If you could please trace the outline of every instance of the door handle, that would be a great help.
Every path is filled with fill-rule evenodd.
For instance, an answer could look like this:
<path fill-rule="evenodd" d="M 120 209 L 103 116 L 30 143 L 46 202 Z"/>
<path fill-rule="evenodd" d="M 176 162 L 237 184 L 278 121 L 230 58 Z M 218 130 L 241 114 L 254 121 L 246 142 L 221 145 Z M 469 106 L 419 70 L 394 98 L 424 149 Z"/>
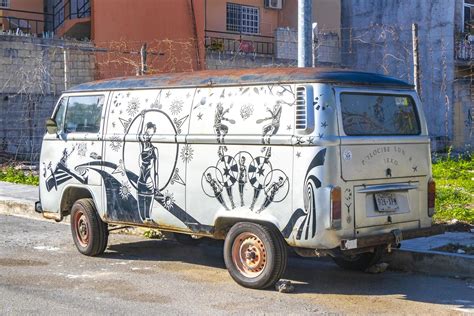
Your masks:
<path fill-rule="evenodd" d="M 102 158 L 102 156 L 97 154 L 98 153 L 93 152 L 90 154 L 90 158 L 97 160 L 101 160 Z"/>

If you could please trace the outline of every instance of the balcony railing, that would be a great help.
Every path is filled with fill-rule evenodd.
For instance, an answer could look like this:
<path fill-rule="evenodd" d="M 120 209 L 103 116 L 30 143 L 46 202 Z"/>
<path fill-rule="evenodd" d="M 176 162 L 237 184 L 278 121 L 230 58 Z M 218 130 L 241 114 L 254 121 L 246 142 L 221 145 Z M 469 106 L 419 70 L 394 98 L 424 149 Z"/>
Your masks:
<path fill-rule="evenodd" d="M 59 27 L 63 25 L 66 20 L 73 19 L 78 19 L 83 18 L 90 17 L 91 13 L 91 9 L 90 0 L 59 0 L 53 7 L 53 16 L 54 14 L 53 23 L 53 28 L 55 32 Z"/>
<path fill-rule="evenodd" d="M 265 36 L 244 34 L 228 32 L 222 32 L 206 30 L 205 42 L 205 46 L 208 51 L 237 54 L 246 54 L 269 55 L 274 55 L 274 38 L 270 36 Z"/>
<path fill-rule="evenodd" d="M 469 61 L 474 60 L 474 42 L 470 41 L 466 39 L 461 39 L 463 40 L 457 40 L 455 46 L 455 56 L 456 60 L 467 61 Z"/>
<path fill-rule="evenodd" d="M 22 33 L 39 35 L 49 28 L 49 27 L 52 22 L 47 19 L 48 16 L 52 17 L 52 14 L 41 12 L 30 11 L 24 10 L 18 10 L 6 8 L 0 8 L 0 11 L 4 13 L 0 15 L 0 24 L 1 22 L 0 30 L 5 32 L 12 31 L 14 32 L 21 31 Z M 31 18 L 19 17 L 17 15 L 18 13 L 23 16 L 31 16 Z"/>

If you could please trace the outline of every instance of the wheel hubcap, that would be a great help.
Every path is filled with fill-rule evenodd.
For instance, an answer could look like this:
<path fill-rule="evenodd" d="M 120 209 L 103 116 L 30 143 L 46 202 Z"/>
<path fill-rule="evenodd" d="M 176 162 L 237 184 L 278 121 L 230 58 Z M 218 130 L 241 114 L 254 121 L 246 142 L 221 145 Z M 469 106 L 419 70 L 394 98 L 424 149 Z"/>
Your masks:
<path fill-rule="evenodd" d="M 245 232 L 239 235 L 234 241 L 232 249 L 232 259 L 234 264 L 243 275 L 250 278 L 254 278 L 260 275 L 263 271 L 267 262 L 265 245 L 263 243 L 255 234 Z"/>
<path fill-rule="evenodd" d="M 88 245 L 89 241 L 89 229 L 87 219 L 85 215 L 81 212 L 80 212 L 78 213 L 77 213 L 75 218 L 76 234 L 77 239 L 82 246 L 85 247 Z"/>

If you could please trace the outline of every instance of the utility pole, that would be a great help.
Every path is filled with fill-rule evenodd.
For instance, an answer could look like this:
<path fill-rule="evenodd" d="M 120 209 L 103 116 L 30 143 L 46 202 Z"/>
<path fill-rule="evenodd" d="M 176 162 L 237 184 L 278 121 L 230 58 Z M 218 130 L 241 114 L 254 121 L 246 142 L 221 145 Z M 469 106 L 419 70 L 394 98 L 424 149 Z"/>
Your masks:
<path fill-rule="evenodd" d="M 298 67 L 311 67 L 312 63 L 312 55 L 311 51 L 312 47 L 312 31 L 311 27 L 312 7 L 312 0 L 298 0 Z"/>
<path fill-rule="evenodd" d="M 412 38 L 413 60 L 413 64 L 414 80 L 415 88 L 421 98 L 421 88 L 420 77 L 419 56 L 419 47 L 418 28 L 418 24 L 414 23 L 412 25 Z"/>
<path fill-rule="evenodd" d="M 67 90 L 68 88 L 68 63 L 67 54 L 67 50 L 64 46 L 63 48 L 63 52 L 64 76 L 64 90 Z"/>
<path fill-rule="evenodd" d="M 141 48 L 140 51 L 141 62 L 140 65 L 140 72 L 139 70 L 140 75 L 143 75 L 147 73 L 147 43 L 144 43 Z"/>

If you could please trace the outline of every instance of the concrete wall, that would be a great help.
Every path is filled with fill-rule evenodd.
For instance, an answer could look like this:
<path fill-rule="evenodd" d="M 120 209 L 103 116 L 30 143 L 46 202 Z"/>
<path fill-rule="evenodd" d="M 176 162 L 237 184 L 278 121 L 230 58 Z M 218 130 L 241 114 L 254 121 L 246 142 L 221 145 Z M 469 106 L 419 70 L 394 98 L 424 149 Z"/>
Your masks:
<path fill-rule="evenodd" d="M 474 148 L 474 100 L 473 96 L 474 90 L 471 80 L 456 80 L 454 84 L 455 97 L 453 119 L 453 140 L 452 144 L 455 149 L 469 149 L 472 151 Z"/>
<path fill-rule="evenodd" d="M 234 54 L 219 52 L 215 52 L 209 51 L 206 55 L 206 64 L 208 69 L 225 69 L 248 68 L 271 67 L 296 67 L 298 61 L 291 59 L 282 59 L 276 58 L 272 56 L 258 55 L 248 54 Z"/>
<path fill-rule="evenodd" d="M 92 44 L 59 40 L 0 35 L 0 88 L 0 157 L 7 156 L 30 161 L 37 161 L 40 152 L 41 140 L 45 130 L 45 119 L 52 114 L 54 104 L 64 88 L 64 59 L 62 46 L 73 46 L 84 49 L 90 49 Z M 69 49 L 67 61 L 69 86 L 93 80 L 95 71 L 94 64 L 94 54 L 88 51 L 75 50 Z"/>
<path fill-rule="evenodd" d="M 452 125 L 454 94 L 453 88 L 454 72 L 454 59 L 453 38 L 455 31 L 455 7 L 453 1 L 439 0 L 415 0 L 411 1 L 401 0 L 342 0 L 342 62 L 348 67 L 366 71 L 382 73 L 408 81 L 413 82 L 413 66 L 411 50 L 411 24 L 415 22 L 419 24 L 420 51 L 422 87 L 421 97 L 423 102 L 429 130 L 431 135 L 437 137 L 446 137 L 453 138 Z"/>

